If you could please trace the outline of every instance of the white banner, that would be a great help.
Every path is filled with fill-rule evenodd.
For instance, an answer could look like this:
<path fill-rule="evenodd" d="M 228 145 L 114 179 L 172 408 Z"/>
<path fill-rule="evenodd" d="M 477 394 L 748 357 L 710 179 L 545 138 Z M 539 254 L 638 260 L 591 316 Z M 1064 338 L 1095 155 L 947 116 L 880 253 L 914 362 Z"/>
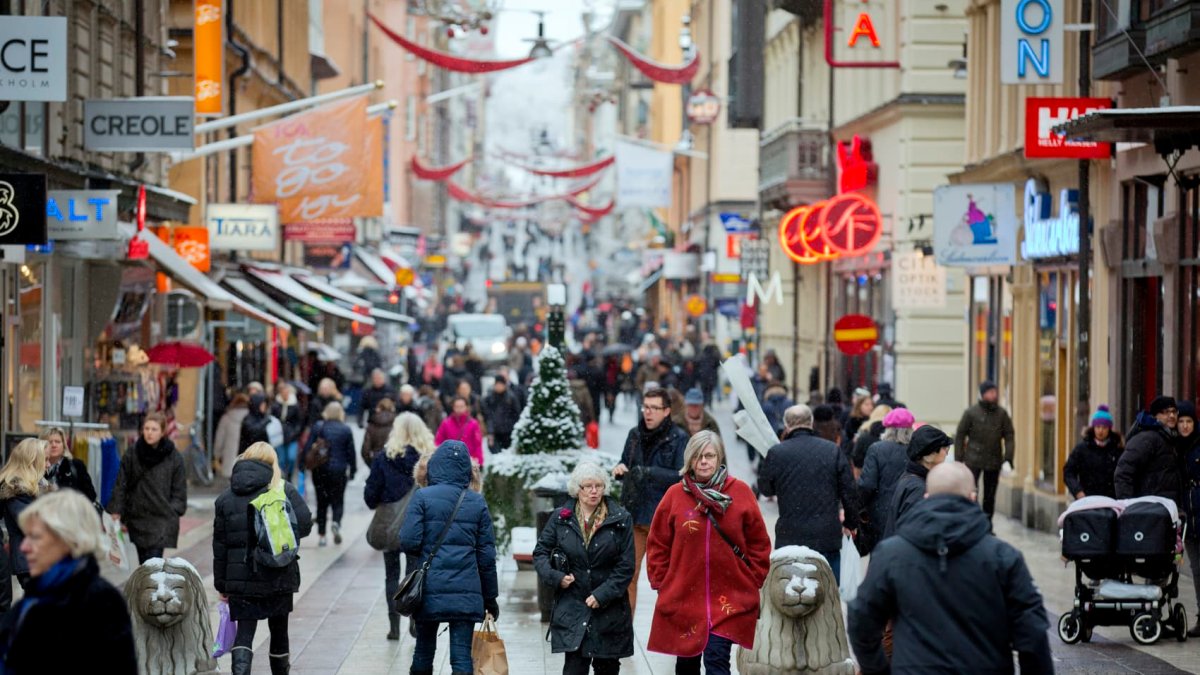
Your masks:
<path fill-rule="evenodd" d="M 617 190 L 616 201 L 619 208 L 648 208 L 669 207 L 671 203 L 671 184 L 673 168 L 673 158 L 670 152 L 655 150 L 631 142 L 617 142 L 616 153 Z"/>
<path fill-rule="evenodd" d="M 50 17 L 7 15 L 0 22 L 0 101 L 67 101 L 67 19 L 63 17 Z"/>
<path fill-rule="evenodd" d="M 209 204 L 207 208 L 206 219 L 210 240 L 210 251 L 225 250 L 245 251 L 264 250 L 272 251 L 277 249 L 279 237 L 278 211 L 276 205 L 256 204 Z"/>
<path fill-rule="evenodd" d="M 892 253 L 892 309 L 938 309 L 946 307 L 946 269 L 938 265 L 932 256 L 926 256 L 917 250 Z"/>
<path fill-rule="evenodd" d="M 941 186 L 934 189 L 934 244 L 938 265 L 954 267 L 980 267 L 1013 265 L 1016 261 L 1017 221 L 1015 211 L 1015 188 L 1011 183 Z"/>

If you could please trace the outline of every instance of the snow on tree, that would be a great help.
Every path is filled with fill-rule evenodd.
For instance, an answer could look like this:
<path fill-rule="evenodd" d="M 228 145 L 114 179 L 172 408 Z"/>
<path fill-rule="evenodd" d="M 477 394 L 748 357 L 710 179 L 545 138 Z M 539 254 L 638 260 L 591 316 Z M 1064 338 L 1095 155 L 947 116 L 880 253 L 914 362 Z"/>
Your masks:
<path fill-rule="evenodd" d="M 529 400 L 513 430 L 512 445 L 518 454 L 535 454 L 577 449 L 583 446 L 585 429 L 581 421 L 581 413 L 572 396 L 567 378 L 564 360 L 559 351 L 550 345 L 542 349 L 538 364 L 538 376 L 532 385 Z"/>

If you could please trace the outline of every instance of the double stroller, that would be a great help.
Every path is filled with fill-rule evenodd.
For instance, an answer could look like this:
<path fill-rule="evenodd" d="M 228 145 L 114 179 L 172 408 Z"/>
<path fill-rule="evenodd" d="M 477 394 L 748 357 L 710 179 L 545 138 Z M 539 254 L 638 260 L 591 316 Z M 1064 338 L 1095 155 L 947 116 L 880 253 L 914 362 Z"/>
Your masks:
<path fill-rule="evenodd" d="M 1174 601 L 1178 596 L 1178 559 L 1181 553 L 1184 533 L 1176 504 L 1171 500 L 1149 497 L 1118 501 L 1105 497 L 1086 497 L 1073 503 L 1059 519 L 1063 558 L 1075 563 L 1075 608 L 1059 617 L 1058 636 L 1067 644 L 1090 641 L 1094 626 L 1128 625 L 1132 638 L 1139 644 L 1152 645 L 1168 632 L 1181 642 L 1187 639 L 1188 621 L 1183 605 Z"/>

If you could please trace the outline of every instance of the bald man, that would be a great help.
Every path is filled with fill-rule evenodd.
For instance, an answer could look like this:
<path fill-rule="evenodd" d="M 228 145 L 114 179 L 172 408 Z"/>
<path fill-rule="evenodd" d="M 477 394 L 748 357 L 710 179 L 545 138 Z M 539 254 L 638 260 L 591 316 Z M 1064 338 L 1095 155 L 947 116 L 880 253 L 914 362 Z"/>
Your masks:
<path fill-rule="evenodd" d="M 931 469 L 926 480 L 927 498 L 913 506 L 898 522 L 895 536 L 884 540 L 874 549 L 866 577 L 849 609 L 848 633 L 863 673 L 1013 673 L 1012 651 L 1017 651 L 1021 674 L 1054 672 L 1047 634 L 1048 625 L 1044 604 L 1019 551 L 990 534 L 990 521 L 977 504 L 973 476 L 969 468 L 957 462 L 947 462 Z M 894 648 L 890 665 L 880 642 L 887 622 L 893 622 Z"/>

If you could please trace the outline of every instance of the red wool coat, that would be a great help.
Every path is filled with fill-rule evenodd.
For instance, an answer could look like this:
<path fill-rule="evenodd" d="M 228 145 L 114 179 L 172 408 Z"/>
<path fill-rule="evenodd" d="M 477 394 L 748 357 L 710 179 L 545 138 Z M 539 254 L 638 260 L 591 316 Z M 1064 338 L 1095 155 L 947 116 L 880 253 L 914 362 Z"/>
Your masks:
<path fill-rule="evenodd" d="M 746 648 L 752 648 L 759 611 L 760 590 L 768 573 L 772 546 L 756 497 L 746 483 L 729 477 L 724 492 L 732 497 L 732 502 L 725 514 L 716 517 L 721 529 L 745 554 L 750 564 L 743 563 L 715 530 L 707 517 L 696 509 L 697 500 L 684 492 L 680 482 L 669 488 L 654 515 L 647 543 L 647 572 L 652 587 L 659 592 L 647 648 L 651 651 L 685 657 L 695 656 L 703 652 L 710 632 L 729 639 Z"/>

